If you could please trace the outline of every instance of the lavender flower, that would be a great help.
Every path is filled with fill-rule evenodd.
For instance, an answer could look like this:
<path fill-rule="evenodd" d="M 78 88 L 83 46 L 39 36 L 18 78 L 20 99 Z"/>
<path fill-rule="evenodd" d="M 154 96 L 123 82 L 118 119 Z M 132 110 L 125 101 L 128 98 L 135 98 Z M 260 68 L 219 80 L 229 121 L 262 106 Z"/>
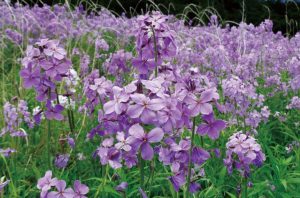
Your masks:
<path fill-rule="evenodd" d="M 3 155 L 5 157 L 10 157 L 12 153 L 15 153 L 17 151 L 14 149 L 9 148 L 3 149 L 0 148 L 0 155 Z"/>
<path fill-rule="evenodd" d="M 250 173 L 250 165 L 253 164 L 257 166 L 258 167 L 262 165 L 263 161 L 265 161 L 265 156 L 261 149 L 260 145 L 258 144 L 254 138 L 241 132 L 237 132 L 230 137 L 229 140 L 226 145 L 227 149 L 226 154 L 226 158 L 224 159 L 224 163 L 227 168 L 228 172 L 231 173 L 234 167 L 235 168 L 236 168 L 241 171 L 241 172 L 244 177 L 248 177 Z"/>
<path fill-rule="evenodd" d="M 10 180 L 2 181 L 6 178 L 4 177 L 2 177 L 0 181 L 0 194 L 6 185 L 7 186 L 10 182 Z"/>
<path fill-rule="evenodd" d="M 125 192 L 126 188 L 127 190 L 128 184 L 127 182 L 122 182 L 117 186 L 115 187 L 116 191 L 123 192 Z"/>
<path fill-rule="evenodd" d="M 79 180 L 76 180 L 74 183 L 74 198 L 87 198 L 87 196 L 84 196 L 89 192 L 89 188 L 86 185 L 82 184 Z"/>
<path fill-rule="evenodd" d="M 136 125 L 131 126 L 129 130 L 130 138 L 130 145 L 136 148 L 140 148 L 141 153 L 141 157 L 145 160 L 151 160 L 153 157 L 154 153 L 153 149 L 150 144 L 151 143 L 160 142 L 162 139 L 164 135 L 164 134 L 161 128 L 156 128 L 152 129 L 149 133 L 145 133 L 143 128 L 138 124 L 134 124 Z"/>
<path fill-rule="evenodd" d="M 52 191 L 47 194 L 47 197 L 60 198 L 72 198 L 74 197 L 74 193 L 73 189 L 69 188 L 66 189 L 66 182 L 63 180 L 57 180 L 55 186 L 57 191 Z"/>
<path fill-rule="evenodd" d="M 62 155 L 57 155 L 55 161 L 55 165 L 56 167 L 61 169 L 66 167 L 68 163 L 70 156 L 69 154 L 60 154 Z"/>
<path fill-rule="evenodd" d="M 220 131 L 222 131 L 226 126 L 225 122 L 221 120 L 215 120 L 214 117 L 213 113 L 212 113 L 208 115 L 203 115 L 202 118 L 205 122 L 205 123 L 199 125 L 197 131 L 200 135 L 204 135 L 206 134 L 212 139 L 216 139 L 219 137 Z"/>

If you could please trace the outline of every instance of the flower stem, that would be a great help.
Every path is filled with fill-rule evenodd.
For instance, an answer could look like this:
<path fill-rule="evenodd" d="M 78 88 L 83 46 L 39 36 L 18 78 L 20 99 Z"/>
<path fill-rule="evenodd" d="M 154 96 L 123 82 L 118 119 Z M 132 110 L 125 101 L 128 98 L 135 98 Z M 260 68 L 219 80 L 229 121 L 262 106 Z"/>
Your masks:
<path fill-rule="evenodd" d="M 51 149 L 51 134 L 52 136 L 51 131 L 51 122 L 48 118 L 47 123 L 47 150 L 48 162 L 48 166 L 50 170 L 51 168 L 51 153 L 50 155 Z M 48 97 L 50 100 L 51 96 L 51 88 L 48 88 Z"/>
<path fill-rule="evenodd" d="M 191 174 L 192 162 L 191 164 L 192 159 L 191 161 L 192 156 L 192 152 L 194 145 L 194 141 L 195 129 L 196 119 L 194 116 L 193 120 L 192 133 L 191 140 L 191 144 L 189 152 L 188 170 L 187 182 L 185 196 L 187 198 L 189 197 L 189 190 L 190 186 Z"/>
<path fill-rule="evenodd" d="M 247 190 L 248 186 L 247 185 L 247 178 L 245 178 L 244 181 L 242 188 L 242 198 L 246 198 L 248 197 L 247 193 L 248 195 Z"/>
<path fill-rule="evenodd" d="M 48 123 L 47 130 L 47 148 L 48 162 L 48 166 L 50 170 L 51 168 L 51 153 L 50 155 L 51 150 L 50 146 L 51 142 L 51 121 L 49 120 L 47 120 L 47 125 Z"/>
<path fill-rule="evenodd" d="M 144 161 L 141 156 L 141 151 L 139 155 L 140 169 L 140 185 L 143 190 L 144 190 Z"/>
<path fill-rule="evenodd" d="M 157 45 L 155 32 L 152 26 L 151 25 L 152 34 L 153 32 L 154 46 L 154 51 L 155 49 L 154 54 L 155 52 L 154 57 L 155 55 L 154 59 L 155 57 L 155 77 L 159 76 L 158 75 L 158 64 L 157 66 L 158 56 Z"/>

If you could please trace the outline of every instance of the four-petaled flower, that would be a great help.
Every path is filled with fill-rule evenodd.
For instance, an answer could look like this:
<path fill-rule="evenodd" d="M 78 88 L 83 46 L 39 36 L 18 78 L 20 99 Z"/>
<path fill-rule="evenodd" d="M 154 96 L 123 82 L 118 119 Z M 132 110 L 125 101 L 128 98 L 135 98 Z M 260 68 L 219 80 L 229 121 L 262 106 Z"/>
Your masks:
<path fill-rule="evenodd" d="M 221 130 L 222 131 L 226 127 L 226 123 L 224 121 L 220 120 L 215 120 L 214 117 L 213 113 L 212 113 L 208 115 L 203 115 L 202 118 L 203 119 L 205 123 L 200 124 L 198 127 L 197 132 L 202 136 L 206 134 L 213 140 L 218 138 Z"/>
<path fill-rule="evenodd" d="M 159 142 L 161 141 L 164 135 L 163 130 L 160 128 L 156 128 L 152 129 L 149 133 L 145 133 L 144 130 L 140 124 L 136 124 L 132 126 L 131 126 L 129 130 L 130 137 L 130 141 L 131 145 L 135 147 L 140 148 L 141 156 L 144 160 L 151 160 L 153 157 L 154 153 L 153 149 L 150 144 L 150 143 L 154 143 Z"/>

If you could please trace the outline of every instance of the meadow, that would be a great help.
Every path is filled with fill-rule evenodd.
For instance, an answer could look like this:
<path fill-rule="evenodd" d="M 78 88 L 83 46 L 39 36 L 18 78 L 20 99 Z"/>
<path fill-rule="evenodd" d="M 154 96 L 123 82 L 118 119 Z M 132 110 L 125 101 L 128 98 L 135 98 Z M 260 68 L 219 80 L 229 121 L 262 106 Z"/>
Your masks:
<path fill-rule="evenodd" d="M 290 37 L 273 31 L 273 22 L 267 19 L 257 26 L 243 22 L 234 25 L 221 22 L 218 14 L 206 13 L 208 24 L 191 25 L 186 18 L 163 14 L 153 6 L 152 11 L 128 18 L 124 15 L 119 16 L 104 8 L 87 10 L 82 6 L 72 8 L 67 4 L 37 6 L 13 5 L 0 1 L 0 94 L 0 197 L 7 198 L 24 197 L 61 198 L 108 197 L 157 197 L 270 198 L 296 198 L 300 196 L 300 32 Z"/>

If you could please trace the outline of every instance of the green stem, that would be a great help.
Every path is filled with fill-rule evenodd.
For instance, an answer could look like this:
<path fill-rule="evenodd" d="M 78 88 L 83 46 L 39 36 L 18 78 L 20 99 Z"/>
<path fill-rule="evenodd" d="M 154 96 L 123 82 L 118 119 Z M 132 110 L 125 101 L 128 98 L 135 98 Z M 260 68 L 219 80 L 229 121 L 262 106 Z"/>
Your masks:
<path fill-rule="evenodd" d="M 51 150 L 50 146 L 51 142 L 51 122 L 49 119 L 47 122 L 48 126 L 47 127 L 47 148 L 48 162 L 48 166 L 50 170 L 51 168 L 51 156 L 50 154 Z"/>
<path fill-rule="evenodd" d="M 189 192 L 191 176 L 192 162 L 191 164 L 192 159 L 191 161 L 192 152 L 194 144 L 195 127 L 196 122 L 196 118 L 194 116 L 193 120 L 192 133 L 191 142 L 191 146 L 189 152 L 188 170 L 187 182 L 185 196 L 187 198 L 189 197 Z"/>
<path fill-rule="evenodd" d="M 155 57 L 155 77 L 159 76 L 158 75 L 158 67 L 157 63 L 158 59 L 157 47 L 156 38 L 155 32 L 152 26 L 151 29 L 153 34 L 154 44 L 155 55 L 154 53 Z"/>
<path fill-rule="evenodd" d="M 48 164 L 48 168 L 51 169 L 51 154 L 50 156 L 51 148 L 51 135 L 52 137 L 51 130 L 51 122 L 48 118 L 47 122 L 47 126 L 48 124 L 47 129 L 47 148 Z M 48 96 L 50 100 L 51 97 L 51 88 L 48 88 Z"/>
<path fill-rule="evenodd" d="M 242 190 L 242 198 L 246 198 L 248 197 L 247 193 L 248 195 L 247 188 L 248 188 L 247 183 L 247 178 L 245 178 L 243 183 Z"/>
<path fill-rule="evenodd" d="M 70 129 L 72 134 L 74 134 L 73 123 L 72 125 L 71 111 L 68 109 L 67 113 L 68 117 L 68 121 Z"/>
<path fill-rule="evenodd" d="M 140 185 L 143 190 L 145 190 L 144 187 L 144 161 L 141 156 L 141 151 L 139 155 L 140 169 Z"/>

